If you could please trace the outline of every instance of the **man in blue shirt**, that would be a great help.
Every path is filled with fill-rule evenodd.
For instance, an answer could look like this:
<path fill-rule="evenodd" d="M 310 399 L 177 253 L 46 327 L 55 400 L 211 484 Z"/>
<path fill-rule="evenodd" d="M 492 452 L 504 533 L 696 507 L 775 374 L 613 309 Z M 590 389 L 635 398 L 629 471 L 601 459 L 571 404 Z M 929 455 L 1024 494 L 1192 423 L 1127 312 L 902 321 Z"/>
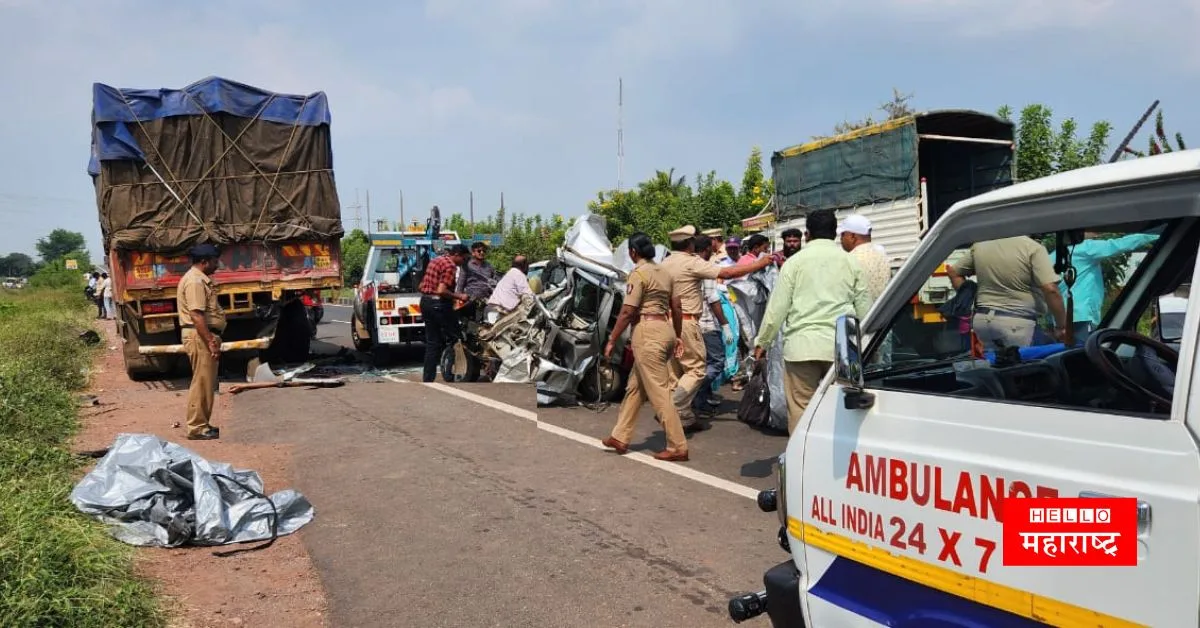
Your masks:
<path fill-rule="evenodd" d="M 1136 233 L 1110 239 L 1100 239 L 1098 232 L 1086 232 L 1084 241 L 1071 248 L 1071 263 L 1076 272 L 1076 279 L 1072 289 L 1074 304 L 1072 316 L 1075 342 L 1082 343 L 1100 324 L 1105 296 L 1102 262 L 1116 256 L 1149 248 L 1158 239 L 1159 235 Z M 1059 288 L 1066 303 L 1066 283 L 1060 280 Z M 1056 262 L 1056 252 L 1050 252 L 1052 262 Z"/>

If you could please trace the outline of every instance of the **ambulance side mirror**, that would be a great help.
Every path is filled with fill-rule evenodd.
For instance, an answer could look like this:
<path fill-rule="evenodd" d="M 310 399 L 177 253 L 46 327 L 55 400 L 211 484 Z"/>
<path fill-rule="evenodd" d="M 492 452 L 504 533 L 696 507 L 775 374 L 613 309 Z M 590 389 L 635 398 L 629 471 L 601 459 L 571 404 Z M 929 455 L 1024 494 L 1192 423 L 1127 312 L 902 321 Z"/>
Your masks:
<path fill-rule="evenodd" d="M 858 319 L 851 315 L 843 315 L 836 320 L 834 365 L 837 384 L 843 388 L 845 409 L 867 409 L 873 405 L 874 395 L 865 392 L 861 353 L 861 333 Z"/>

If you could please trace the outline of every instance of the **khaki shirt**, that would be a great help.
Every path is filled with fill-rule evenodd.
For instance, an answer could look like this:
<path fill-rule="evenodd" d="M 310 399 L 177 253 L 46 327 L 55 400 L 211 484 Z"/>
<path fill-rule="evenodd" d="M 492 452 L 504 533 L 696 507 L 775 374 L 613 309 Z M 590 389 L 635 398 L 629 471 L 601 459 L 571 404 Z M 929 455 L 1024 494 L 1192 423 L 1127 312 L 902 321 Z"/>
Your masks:
<path fill-rule="evenodd" d="M 672 275 L 662 265 L 647 261 L 642 259 L 626 279 L 626 294 L 622 304 L 640 308 L 640 314 L 669 316 L 673 285 Z"/>
<path fill-rule="evenodd" d="M 675 294 L 680 297 L 683 313 L 689 315 L 700 316 L 706 306 L 701 285 L 702 280 L 714 280 L 718 278 L 721 266 L 692 254 L 680 251 L 676 251 L 667 256 L 661 264 L 663 268 L 669 271 L 672 276 Z"/>
<path fill-rule="evenodd" d="M 216 290 L 212 278 L 193 266 L 180 281 L 177 288 L 177 308 L 181 327 L 192 328 L 193 323 L 190 313 L 194 310 L 204 310 L 206 323 L 212 332 L 219 333 L 223 331 L 226 325 L 226 320 L 224 312 L 218 302 Z"/>
<path fill-rule="evenodd" d="M 963 276 L 975 275 L 977 279 L 976 306 L 983 308 L 989 308 L 1012 314 L 1033 317 L 1038 313 L 1036 295 L 1044 284 L 1057 284 L 1059 280 L 1045 247 L 1027 235 L 980 242 L 973 244 L 968 253 L 952 267 Z"/>

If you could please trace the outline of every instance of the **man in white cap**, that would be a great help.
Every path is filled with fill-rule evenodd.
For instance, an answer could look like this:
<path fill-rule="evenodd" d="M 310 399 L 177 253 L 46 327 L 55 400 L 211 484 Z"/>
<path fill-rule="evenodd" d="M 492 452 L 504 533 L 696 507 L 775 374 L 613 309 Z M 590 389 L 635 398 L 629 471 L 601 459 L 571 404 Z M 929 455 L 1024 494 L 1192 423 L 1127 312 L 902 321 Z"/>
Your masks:
<path fill-rule="evenodd" d="M 862 270 L 869 299 L 869 307 L 880 297 L 891 277 L 891 270 L 889 262 L 880 247 L 871 242 L 872 224 L 868 218 L 860 214 L 852 214 L 844 219 L 838 229 L 838 233 L 842 246 L 858 264 Z M 885 337 L 873 361 L 874 363 L 891 364 L 891 335 Z"/>
<path fill-rule="evenodd" d="M 879 298 L 891 277 L 891 270 L 886 256 L 871 240 L 872 224 L 868 218 L 860 214 L 852 214 L 843 220 L 837 231 L 843 249 L 856 259 L 863 271 L 871 303 Z"/>
<path fill-rule="evenodd" d="M 672 360 L 673 370 L 679 374 L 674 390 L 673 399 L 683 421 L 685 430 L 692 431 L 706 427 L 699 424 L 692 408 L 692 401 L 706 377 L 706 349 L 699 321 L 706 305 L 701 284 L 703 280 L 734 279 L 761 270 L 773 262 L 769 255 L 751 264 L 724 267 L 694 255 L 694 241 L 697 231 L 694 226 L 686 225 L 669 233 L 672 251 L 660 265 L 671 274 L 673 281 L 673 293 L 681 299 L 683 317 L 682 338 L 684 345 L 683 356 L 677 360 Z"/>

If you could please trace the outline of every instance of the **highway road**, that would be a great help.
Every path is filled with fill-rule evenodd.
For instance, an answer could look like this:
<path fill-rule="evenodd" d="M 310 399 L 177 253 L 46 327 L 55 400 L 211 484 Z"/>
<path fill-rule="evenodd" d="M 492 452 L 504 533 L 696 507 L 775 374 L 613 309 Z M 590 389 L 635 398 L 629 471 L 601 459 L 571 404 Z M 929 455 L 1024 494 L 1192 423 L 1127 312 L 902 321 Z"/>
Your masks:
<path fill-rule="evenodd" d="M 395 370 L 372 382 L 355 380 L 338 389 L 269 389 L 233 398 L 230 437 L 251 444 L 285 444 L 294 453 L 295 487 L 315 503 L 317 518 L 301 535 L 328 593 L 333 626 L 730 626 L 725 604 L 730 596 L 760 588 L 763 571 L 787 558 L 774 541 L 779 524 L 774 514 L 759 512 L 753 499 L 758 489 L 773 485 L 772 462 L 785 446 L 784 438 L 750 429 L 732 419 L 732 400 L 710 430 L 691 436 L 692 462 L 662 464 L 644 453 L 662 446 L 662 434 L 646 410 L 630 455 L 618 456 L 598 444 L 615 420 L 616 407 L 536 408 L 533 386 L 492 384 L 420 384 L 418 372 L 422 346 L 396 353 Z M 350 345 L 349 307 L 327 306 L 314 350 L 325 354 Z M 765 617 L 748 625 L 768 625 Z"/>

